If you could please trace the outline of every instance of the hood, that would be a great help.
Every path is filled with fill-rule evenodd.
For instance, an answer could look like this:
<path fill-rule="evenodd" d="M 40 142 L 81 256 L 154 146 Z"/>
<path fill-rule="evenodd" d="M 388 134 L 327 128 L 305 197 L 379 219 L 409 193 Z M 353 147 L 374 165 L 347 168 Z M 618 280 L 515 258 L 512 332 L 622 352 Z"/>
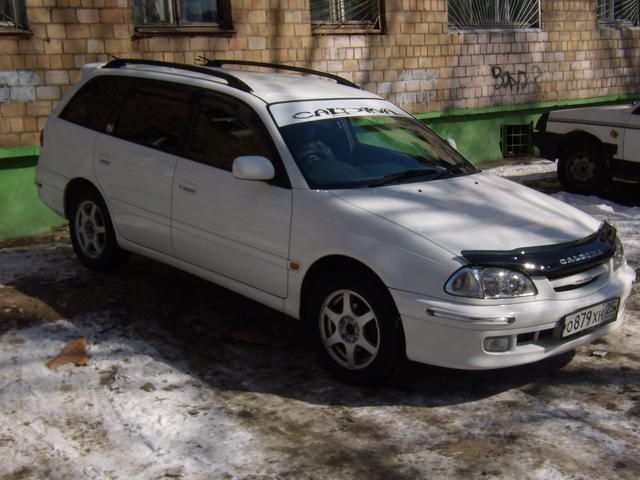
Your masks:
<path fill-rule="evenodd" d="M 485 173 L 421 183 L 404 184 L 375 188 L 337 190 L 330 192 L 341 199 L 417 234 L 459 256 L 463 250 L 512 250 L 518 248 L 566 243 L 585 238 L 598 230 L 600 222 L 579 210 L 549 196 L 500 177 Z"/>
<path fill-rule="evenodd" d="M 630 115 L 638 106 L 633 104 L 623 104 L 621 105 L 614 105 L 558 110 L 551 112 L 548 122 L 552 122 L 557 121 L 561 122 L 584 123 L 625 123 Z"/>

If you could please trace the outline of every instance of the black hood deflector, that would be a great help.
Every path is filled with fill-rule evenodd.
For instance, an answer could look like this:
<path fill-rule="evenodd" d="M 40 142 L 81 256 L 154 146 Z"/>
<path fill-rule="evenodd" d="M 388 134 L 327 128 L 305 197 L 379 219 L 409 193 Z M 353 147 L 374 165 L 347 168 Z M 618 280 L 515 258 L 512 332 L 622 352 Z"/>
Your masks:
<path fill-rule="evenodd" d="M 608 261 L 615 254 L 615 241 L 617 230 L 605 221 L 597 232 L 583 239 L 561 244 L 520 248 L 509 251 L 495 251 L 465 250 L 461 252 L 462 256 L 473 265 L 484 266 L 497 266 L 515 269 L 526 273 L 532 276 L 544 276 L 550 279 L 571 275 L 587 270 Z"/>

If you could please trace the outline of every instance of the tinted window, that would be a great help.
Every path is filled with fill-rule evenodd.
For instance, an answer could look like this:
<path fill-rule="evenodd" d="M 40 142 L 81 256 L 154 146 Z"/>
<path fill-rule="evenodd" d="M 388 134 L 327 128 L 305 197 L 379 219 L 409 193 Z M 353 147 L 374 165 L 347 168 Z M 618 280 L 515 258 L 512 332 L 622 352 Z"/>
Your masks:
<path fill-rule="evenodd" d="M 256 155 L 263 156 L 271 160 L 275 167 L 276 157 L 273 147 L 258 115 L 248 106 L 216 96 L 204 95 L 201 100 L 198 109 L 195 127 L 190 149 L 190 158 L 228 171 L 232 170 L 233 161 L 237 156 Z"/>
<path fill-rule="evenodd" d="M 125 103 L 115 128 L 114 135 L 138 144 L 174 154 L 180 154 L 185 140 L 191 107 L 189 89 L 178 85 L 169 85 L 162 82 L 143 81 L 135 90 Z"/>
<path fill-rule="evenodd" d="M 107 124 L 113 122 L 119 108 L 126 97 L 134 81 L 132 78 L 101 76 L 90 81 L 77 92 L 61 113 L 60 118 L 94 130 L 105 132 Z"/>

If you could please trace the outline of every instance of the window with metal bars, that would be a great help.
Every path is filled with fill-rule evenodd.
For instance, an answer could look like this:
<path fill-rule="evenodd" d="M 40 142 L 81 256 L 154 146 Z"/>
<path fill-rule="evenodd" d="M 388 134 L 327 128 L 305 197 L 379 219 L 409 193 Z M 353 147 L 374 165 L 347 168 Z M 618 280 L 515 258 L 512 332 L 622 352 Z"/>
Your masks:
<path fill-rule="evenodd" d="M 502 138 L 501 143 L 501 148 L 504 158 L 530 155 L 532 143 L 532 124 L 517 124 L 515 125 L 503 125 L 501 128 L 501 134 Z"/>
<path fill-rule="evenodd" d="M 470 30 L 504 30 L 533 29 L 541 27 L 541 11 L 540 0 L 448 0 L 448 15 L 449 29 L 461 31 Z"/>
<path fill-rule="evenodd" d="M 383 15 L 382 0 L 310 0 L 312 30 L 317 33 L 337 31 L 341 33 L 378 33 L 383 31 Z"/>
<path fill-rule="evenodd" d="M 227 31 L 232 30 L 230 0 L 133 0 L 133 7 L 134 19 L 136 26 L 136 32 L 145 34 L 207 33 L 218 30 Z"/>
<path fill-rule="evenodd" d="M 0 33 L 11 33 L 24 32 L 28 31 L 25 12 L 25 0 L 0 0 Z"/>
<path fill-rule="evenodd" d="M 597 16 L 599 23 L 603 25 L 619 26 L 640 26 L 640 0 L 598 0 L 597 9 Z"/>

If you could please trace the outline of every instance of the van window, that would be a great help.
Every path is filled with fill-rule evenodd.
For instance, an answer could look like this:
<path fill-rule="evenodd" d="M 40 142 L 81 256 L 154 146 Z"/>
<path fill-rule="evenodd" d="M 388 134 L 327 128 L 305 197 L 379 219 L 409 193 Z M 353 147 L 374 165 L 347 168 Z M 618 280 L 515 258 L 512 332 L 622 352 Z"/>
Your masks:
<path fill-rule="evenodd" d="M 191 108 L 190 89 L 177 85 L 173 86 L 163 82 L 143 81 L 126 101 L 114 131 L 114 136 L 145 146 L 173 154 L 181 154 L 183 147 L 187 130 Z"/>
<path fill-rule="evenodd" d="M 60 118 L 93 130 L 106 133 L 108 124 L 114 122 L 117 113 L 133 84 L 134 79 L 117 76 L 100 76 L 91 80 L 81 88 L 69 102 L 61 113 Z"/>

